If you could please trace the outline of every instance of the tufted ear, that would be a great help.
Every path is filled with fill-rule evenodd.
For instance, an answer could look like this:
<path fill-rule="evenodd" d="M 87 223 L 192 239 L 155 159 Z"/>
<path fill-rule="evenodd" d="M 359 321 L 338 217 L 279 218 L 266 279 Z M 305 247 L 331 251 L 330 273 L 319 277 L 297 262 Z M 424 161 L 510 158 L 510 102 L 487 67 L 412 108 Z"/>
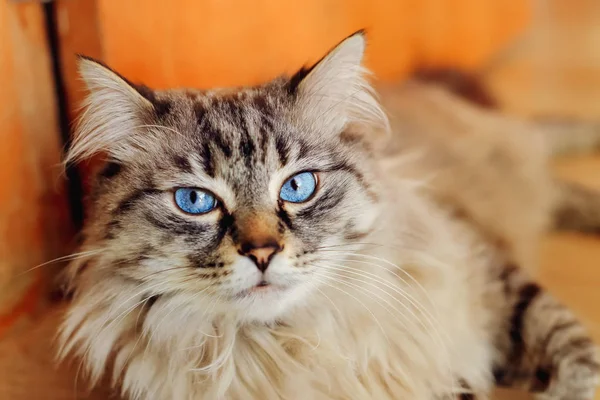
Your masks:
<path fill-rule="evenodd" d="M 368 72 L 362 65 L 366 44 L 364 31 L 359 31 L 344 40 L 334 48 L 322 59 L 310 68 L 303 68 L 291 78 L 288 86 L 290 94 L 296 97 L 297 105 L 305 123 L 316 124 L 321 130 L 325 127 L 330 131 L 340 133 L 346 124 L 353 122 L 382 125 L 387 128 L 388 124 L 386 116 L 374 96 L 373 90 L 365 78 Z"/>
<path fill-rule="evenodd" d="M 95 60 L 85 57 L 79 57 L 79 72 L 89 92 L 84 105 L 85 109 L 77 126 L 72 145 L 67 156 L 67 162 L 75 162 L 92 156 L 97 153 L 104 152 L 109 154 L 117 160 L 125 160 L 135 148 L 143 145 L 140 141 L 140 136 L 137 132 L 146 122 L 154 110 L 153 104 L 133 85 L 124 78 L 106 66 Z"/>

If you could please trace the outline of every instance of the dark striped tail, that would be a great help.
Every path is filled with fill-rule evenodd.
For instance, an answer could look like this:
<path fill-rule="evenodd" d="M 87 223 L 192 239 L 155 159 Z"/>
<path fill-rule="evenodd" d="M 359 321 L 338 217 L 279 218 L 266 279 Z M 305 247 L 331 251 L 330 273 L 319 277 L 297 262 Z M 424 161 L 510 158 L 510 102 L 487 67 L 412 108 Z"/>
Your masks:
<path fill-rule="evenodd" d="M 531 282 L 519 269 L 513 266 L 507 266 L 501 277 L 505 284 L 505 294 L 511 309 L 506 325 L 506 331 L 499 334 L 497 345 L 501 355 L 493 370 L 498 385 L 503 386 L 525 389 L 537 394 L 538 398 L 548 400 L 592 400 L 599 381 L 600 364 L 596 347 L 574 315 L 535 283 Z"/>
<path fill-rule="evenodd" d="M 553 217 L 553 228 L 559 230 L 575 231 L 592 234 L 600 234 L 600 192 L 573 183 L 557 181 L 558 197 Z"/>

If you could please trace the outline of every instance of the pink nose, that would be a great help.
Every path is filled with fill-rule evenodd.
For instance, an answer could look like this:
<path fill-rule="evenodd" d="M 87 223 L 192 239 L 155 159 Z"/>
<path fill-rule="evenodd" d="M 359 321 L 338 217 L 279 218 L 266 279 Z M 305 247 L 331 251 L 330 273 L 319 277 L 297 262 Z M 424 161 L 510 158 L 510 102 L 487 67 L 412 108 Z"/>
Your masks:
<path fill-rule="evenodd" d="M 240 247 L 240 253 L 252 260 L 261 272 L 265 272 L 268 267 L 270 262 L 274 255 L 282 250 L 282 247 L 274 240 L 267 240 L 263 242 L 245 242 Z"/>

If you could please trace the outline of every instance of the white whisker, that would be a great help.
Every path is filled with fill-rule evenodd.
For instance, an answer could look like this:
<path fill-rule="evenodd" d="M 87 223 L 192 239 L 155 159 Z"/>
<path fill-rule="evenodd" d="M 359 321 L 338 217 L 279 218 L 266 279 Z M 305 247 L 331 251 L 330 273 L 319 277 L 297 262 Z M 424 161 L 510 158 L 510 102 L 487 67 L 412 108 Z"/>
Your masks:
<path fill-rule="evenodd" d="M 414 326 L 420 325 L 427 334 L 431 335 L 430 330 L 433 331 L 432 339 L 440 348 L 443 353 L 447 355 L 447 350 L 436 324 L 433 320 L 426 318 L 428 326 L 423 322 L 421 315 L 417 315 L 403 302 L 392 294 L 386 291 L 381 287 L 377 285 L 377 283 L 386 287 L 401 295 L 406 299 L 410 299 L 399 287 L 395 287 L 389 284 L 376 275 L 372 276 L 365 275 L 363 270 L 353 269 L 343 265 L 329 263 L 323 266 L 332 270 L 342 272 L 333 272 L 338 276 L 368 285 L 377 289 L 391 298 L 408 312 L 412 318 L 406 318 L 406 316 L 385 300 L 381 299 L 401 315 L 408 321 L 412 322 Z M 346 276 L 344 273 L 349 273 L 353 275 L 357 275 L 368 280 Z M 412 303 L 414 308 L 418 304 Z M 427 311 L 423 307 L 420 311 Z M 367 290 L 359 285 L 357 285 L 362 289 Z M 402 325 L 407 329 L 406 325 Z"/>
<path fill-rule="evenodd" d="M 389 344 L 389 339 L 383 327 L 373 312 L 360 300 L 355 296 L 340 288 L 327 282 L 327 279 L 331 279 L 331 277 L 326 275 L 320 275 L 325 278 L 325 280 L 321 280 L 317 278 L 314 278 L 316 281 L 327 286 L 328 286 L 345 294 L 360 304 L 372 317 L 375 323 L 377 324 L 386 340 Z M 319 275 L 318 273 L 315 275 Z"/>
<path fill-rule="evenodd" d="M 17 278 L 32 271 L 51 264 L 63 261 L 70 261 L 98 254 L 106 250 L 104 249 L 93 249 L 95 250 L 90 250 L 63 256 L 47 261 L 34 267 L 24 271 L 16 275 Z"/>
<path fill-rule="evenodd" d="M 397 293 L 402 296 L 414 306 L 425 314 L 424 316 L 430 321 L 438 319 L 423 305 L 419 303 L 411 296 L 407 293 L 403 291 L 402 293 Z M 393 270 L 386 267 L 373 262 L 353 259 L 349 257 L 349 262 L 363 264 L 372 266 L 377 267 L 383 269 L 393 275 L 397 278 L 408 287 L 410 287 L 410 284 Z M 340 253 L 340 255 L 354 257 L 358 257 L 357 255 L 348 253 Z M 333 259 L 323 258 L 323 260 L 338 262 L 343 262 L 338 259 Z M 434 307 L 434 311 L 436 311 L 435 306 L 431 299 L 427 297 L 430 304 Z M 378 275 L 369 272 L 358 269 L 359 271 L 376 276 Z M 424 288 L 422 288 L 422 292 L 426 293 Z M 347 267 L 346 264 L 342 266 Z M 397 268 L 401 269 L 400 267 Z"/>
<path fill-rule="evenodd" d="M 431 326 L 435 326 L 434 322 L 435 318 L 430 314 L 426 308 L 422 305 L 408 293 L 400 288 L 399 286 L 395 286 L 388 282 L 383 280 L 383 278 L 375 274 L 343 264 L 339 264 L 340 261 L 324 259 L 327 262 L 326 267 L 354 275 L 360 276 L 378 283 L 392 290 L 408 302 L 419 311 L 424 313 L 426 320 Z M 401 302 L 401 303 L 411 314 L 416 320 L 421 320 L 421 318 L 416 316 L 412 310 L 405 304 Z M 331 261 L 337 262 L 339 263 L 332 263 Z"/>
<path fill-rule="evenodd" d="M 435 303 L 429 295 L 424 287 L 409 273 L 405 269 L 390 261 L 386 259 L 380 257 L 354 252 L 341 252 L 338 254 L 342 254 L 348 256 L 362 257 L 368 259 L 380 261 L 392 267 L 396 270 L 401 272 L 409 278 L 412 283 L 418 288 L 419 288 L 436 312 L 437 312 L 437 307 Z M 404 279 L 396 275 L 400 279 L 405 283 L 408 284 Z"/>
<path fill-rule="evenodd" d="M 352 288 L 357 289 L 369 294 L 385 303 L 389 307 L 396 312 L 396 313 L 404 318 L 403 320 L 397 319 L 402 325 L 406 331 L 410 331 L 410 328 L 403 322 L 410 321 L 402 312 L 392 305 L 389 301 L 373 291 L 365 287 L 358 284 L 346 281 L 347 278 L 351 281 L 358 282 L 371 286 L 392 298 L 395 299 L 392 295 L 380 287 L 373 283 L 362 280 L 358 278 L 343 275 L 334 271 L 334 268 L 328 265 L 324 267 L 329 268 L 327 274 L 320 272 L 316 272 L 316 274 L 327 277 L 331 274 L 330 278 L 333 278 L 335 282 Z M 389 313 L 390 309 L 386 308 L 386 309 Z M 417 321 L 416 315 L 413 314 Z M 334 279 L 336 278 L 344 278 L 342 279 Z M 397 314 L 390 313 L 395 316 Z"/>
<path fill-rule="evenodd" d="M 378 295 L 360 285 L 350 283 L 339 280 L 335 280 L 336 283 L 342 284 L 348 287 L 353 289 L 358 290 L 363 293 L 371 295 L 387 304 L 387 306 L 401 315 L 396 308 L 392 306 L 389 302 Z M 384 309 L 396 319 L 405 329 L 406 333 L 412 332 L 407 327 L 401 320 L 397 315 L 384 305 L 378 302 L 379 307 L 380 306 Z M 381 327 L 381 325 L 378 320 L 368 307 L 364 306 L 364 303 L 359 301 L 371 314 L 376 322 L 382 330 L 383 334 L 391 347 L 391 344 L 385 331 Z M 407 381 L 411 379 L 406 372 L 402 369 L 400 369 L 400 372 Z M 322 273 L 318 272 L 317 274 L 327 279 L 327 278 L 331 279 L 332 277 Z M 414 334 L 409 334 L 407 338 L 414 339 Z M 341 290 L 338 286 L 330 285 L 330 287 Z M 348 294 L 348 293 L 342 290 L 344 293 Z M 359 300 L 355 297 L 354 297 L 357 301 Z"/>

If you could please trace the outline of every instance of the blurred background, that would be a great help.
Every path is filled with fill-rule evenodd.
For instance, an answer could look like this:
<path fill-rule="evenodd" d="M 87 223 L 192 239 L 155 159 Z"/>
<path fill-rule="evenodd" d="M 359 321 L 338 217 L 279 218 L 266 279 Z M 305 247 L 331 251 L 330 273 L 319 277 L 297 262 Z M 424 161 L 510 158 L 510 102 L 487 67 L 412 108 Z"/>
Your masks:
<path fill-rule="evenodd" d="M 76 365 L 55 367 L 52 361 L 52 340 L 63 307 L 48 288 L 56 269 L 52 266 L 33 267 L 72 251 L 77 242 L 77 232 L 84 218 L 84 197 L 91 164 L 63 171 L 59 161 L 84 92 L 76 73 L 76 52 L 102 60 L 131 80 L 159 88 L 183 86 L 208 87 L 259 83 L 317 60 L 336 43 L 358 29 L 367 29 L 369 45 L 366 61 L 379 80 L 399 81 L 421 68 L 459 68 L 481 77 L 507 113 L 525 116 L 556 115 L 600 119 L 600 0 L 313 0 L 293 1 L 271 0 L 50 0 L 0 0 L 0 400 L 108 398 L 103 394 L 76 393 L 74 384 Z M 600 240 L 563 233 L 548 237 L 541 249 L 542 265 L 538 279 L 583 318 L 596 339 L 600 341 Z M 557 174 L 600 189 L 600 158 L 592 155 L 555 161 Z M 499 398 L 516 398 L 513 394 L 500 393 Z"/>

